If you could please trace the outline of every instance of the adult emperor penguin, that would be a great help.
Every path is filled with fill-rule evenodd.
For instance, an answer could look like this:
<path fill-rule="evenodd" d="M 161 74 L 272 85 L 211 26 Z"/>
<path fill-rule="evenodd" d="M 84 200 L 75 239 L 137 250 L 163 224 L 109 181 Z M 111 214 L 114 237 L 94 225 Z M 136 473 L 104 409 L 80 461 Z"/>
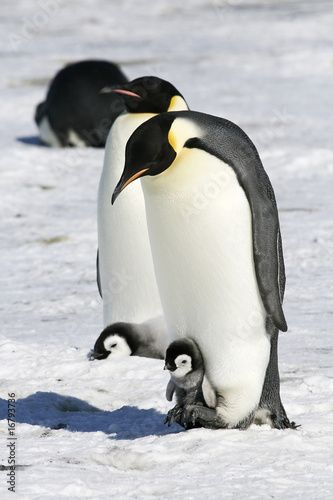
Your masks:
<path fill-rule="evenodd" d="M 116 64 L 107 61 L 97 60 L 85 60 L 68 65 L 57 73 L 51 83 L 47 93 L 46 100 L 37 106 L 35 114 L 35 120 L 39 129 L 40 141 L 46 145 L 56 147 L 79 146 L 85 146 L 104 147 L 109 130 L 114 120 L 125 108 L 122 98 L 116 94 L 100 94 L 101 89 L 108 85 L 115 87 L 129 81 Z"/>
<path fill-rule="evenodd" d="M 112 197 L 112 203 L 124 188 L 140 176 L 145 199 L 148 228 L 157 282 L 171 339 L 190 336 L 197 343 L 204 358 L 205 373 L 217 395 L 217 408 L 195 407 L 186 416 L 189 423 L 198 423 L 206 427 L 247 428 L 257 417 L 277 428 L 295 427 L 295 423 L 289 421 L 280 399 L 277 357 L 277 344 L 278 330 L 287 331 L 287 326 L 282 307 L 285 279 L 281 240 L 277 208 L 273 189 L 253 143 L 239 127 L 227 120 L 196 112 L 186 111 L 160 114 L 141 125 L 127 142 L 124 171 Z"/>
<path fill-rule="evenodd" d="M 129 356 L 150 357 L 148 358 L 164 359 L 167 346 L 167 338 L 156 335 L 156 331 L 150 325 L 143 328 L 139 325 L 122 322 L 118 322 L 108 326 L 101 333 L 94 345 L 94 351 L 90 357 L 91 360 L 99 360 L 109 358 L 114 359 Z"/>
<path fill-rule="evenodd" d="M 158 328 L 161 336 L 167 338 L 167 334 L 154 272 L 147 228 L 143 195 L 140 183 L 132 184 L 116 207 L 111 207 L 110 199 L 122 172 L 125 159 L 125 148 L 128 138 L 139 125 L 156 114 L 165 111 L 187 109 L 187 105 L 181 94 L 171 83 L 156 77 L 141 77 L 116 89 L 115 93 L 122 94 L 127 110 L 115 120 L 108 137 L 105 150 L 104 164 L 99 186 L 98 199 L 98 254 L 97 271 L 99 288 L 103 301 L 104 327 L 116 322 L 143 323 L 151 324 L 150 319 L 160 317 L 154 323 L 154 329 Z"/>

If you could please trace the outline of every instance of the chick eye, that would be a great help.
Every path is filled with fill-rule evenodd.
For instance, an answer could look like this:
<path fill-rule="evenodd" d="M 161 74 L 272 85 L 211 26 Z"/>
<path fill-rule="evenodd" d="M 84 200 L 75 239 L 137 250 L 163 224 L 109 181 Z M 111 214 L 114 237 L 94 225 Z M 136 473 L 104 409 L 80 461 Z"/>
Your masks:
<path fill-rule="evenodd" d="M 116 347 L 117 345 L 117 343 L 115 343 L 110 346 L 111 349 Z"/>
<path fill-rule="evenodd" d="M 182 365 L 184 365 L 188 362 L 185 360 L 184 360 L 182 361 Z"/>

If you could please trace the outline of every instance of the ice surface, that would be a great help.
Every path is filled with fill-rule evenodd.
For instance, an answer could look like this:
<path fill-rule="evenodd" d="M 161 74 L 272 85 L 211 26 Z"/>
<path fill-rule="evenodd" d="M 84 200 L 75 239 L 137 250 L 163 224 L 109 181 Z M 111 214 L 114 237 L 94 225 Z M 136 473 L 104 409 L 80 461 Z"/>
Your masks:
<path fill-rule="evenodd" d="M 4 466 L 8 465 L 7 393 L 15 393 L 17 443 L 16 498 L 44 500 L 48 498 L 227 499 L 331 499 L 333 492 L 333 380 L 332 376 L 333 318 L 333 157 L 332 145 L 333 9 L 331 0 L 262 0 L 124 1 L 21 0 L 14 8 L 11 0 L 1 1 L 1 176 L 1 244 L 0 419 L 1 459 Z M 102 328 L 102 307 L 95 281 L 97 189 L 103 161 L 102 149 L 50 149 L 39 146 L 33 116 L 36 104 L 45 98 L 47 82 L 65 63 L 88 58 L 105 58 L 119 63 L 129 78 L 153 74 L 169 80 L 182 92 L 191 108 L 230 119 L 242 127 L 255 142 L 274 187 L 279 207 L 287 274 L 285 311 L 290 331 L 281 335 L 279 348 L 282 398 L 290 418 L 303 425 L 296 431 L 279 431 L 253 425 L 247 431 L 194 429 L 186 432 L 178 426 L 163 427 L 164 417 L 171 404 L 164 399 L 167 380 L 162 361 L 134 357 L 116 361 L 89 362 L 87 356 Z M 0 470 L 0 498 L 14 498 L 7 488 L 7 470 Z"/>

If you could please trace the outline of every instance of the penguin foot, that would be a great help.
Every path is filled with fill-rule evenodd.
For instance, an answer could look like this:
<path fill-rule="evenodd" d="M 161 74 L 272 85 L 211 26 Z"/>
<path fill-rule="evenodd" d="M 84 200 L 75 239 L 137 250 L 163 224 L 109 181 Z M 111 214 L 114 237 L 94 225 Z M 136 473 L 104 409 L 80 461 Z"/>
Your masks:
<path fill-rule="evenodd" d="M 181 425 L 186 429 L 197 427 L 202 427 L 212 429 L 225 428 L 226 426 L 221 420 L 217 413 L 215 409 L 210 408 L 199 405 L 193 405 L 189 404 L 184 406 L 181 417 L 180 425 Z"/>
<path fill-rule="evenodd" d="M 300 428 L 300 424 L 297 425 L 294 421 L 290 421 L 286 414 L 282 418 L 278 418 L 278 416 L 273 414 L 271 417 L 272 424 L 274 428 L 282 430 L 285 429 L 291 429 L 296 430 L 299 426 Z"/>
<path fill-rule="evenodd" d="M 169 428 L 174 422 L 176 422 L 187 430 L 194 428 L 203 427 L 199 422 L 195 422 L 195 418 L 193 418 L 189 413 L 191 410 L 191 408 L 195 410 L 197 408 L 203 408 L 202 404 L 199 403 L 198 405 L 187 405 L 184 407 L 178 404 L 175 407 L 168 411 L 167 415 L 164 421 L 164 424 L 168 423 Z M 184 415 L 184 408 L 186 412 L 186 415 Z"/>
<path fill-rule="evenodd" d="M 168 411 L 168 412 L 164 421 L 164 424 L 168 423 L 168 427 L 169 427 L 175 422 L 181 425 L 180 423 L 181 421 L 181 417 L 183 408 L 182 406 L 177 404 L 175 407 Z"/>
<path fill-rule="evenodd" d="M 273 428 L 281 430 L 288 429 L 297 429 L 301 425 L 289 420 L 282 404 L 280 403 L 277 407 L 277 409 L 267 408 L 259 408 L 256 413 L 253 422 L 258 425 L 269 424 Z"/>

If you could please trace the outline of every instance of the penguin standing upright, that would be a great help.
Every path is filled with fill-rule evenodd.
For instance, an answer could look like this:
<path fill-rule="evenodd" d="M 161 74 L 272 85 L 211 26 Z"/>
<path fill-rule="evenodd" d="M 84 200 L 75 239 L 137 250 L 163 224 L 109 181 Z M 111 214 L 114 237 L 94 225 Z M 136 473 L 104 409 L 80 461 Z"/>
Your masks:
<path fill-rule="evenodd" d="M 182 338 L 174 341 L 169 345 L 166 351 L 164 369 L 170 370 L 170 379 L 167 386 L 166 393 L 166 397 L 168 401 L 172 401 L 174 394 L 176 397 L 177 406 L 168 411 L 165 421 L 170 427 L 173 422 L 183 423 L 181 421 L 183 413 L 183 407 L 190 405 L 206 405 L 203 391 L 204 371 L 204 365 L 202 356 L 200 350 L 195 342 L 189 338 Z"/>
<path fill-rule="evenodd" d="M 155 317 L 160 316 L 160 335 L 168 338 L 154 273 L 146 221 L 143 195 L 140 183 L 133 184 L 117 206 L 111 207 L 110 198 L 123 170 L 126 143 L 133 131 L 142 123 L 156 114 L 165 111 L 187 109 L 186 102 L 180 93 L 171 83 L 156 77 L 142 77 L 120 87 L 114 91 L 122 95 L 127 111 L 116 119 L 110 131 L 105 150 L 104 164 L 99 186 L 98 199 L 98 282 L 100 293 L 103 299 L 104 327 L 116 322 L 144 323 Z"/>
<path fill-rule="evenodd" d="M 197 423 L 207 427 L 246 428 L 254 421 L 256 413 L 277 428 L 295 427 L 295 423 L 289 421 L 280 399 L 277 357 L 277 342 L 278 330 L 287 331 L 287 326 L 282 308 L 285 278 L 278 214 L 273 190 L 255 147 L 248 137 L 239 127 L 227 120 L 197 112 L 185 111 L 160 114 L 138 127 L 127 143 L 124 171 L 112 197 L 112 203 L 124 188 L 140 176 L 145 198 L 148 228 L 157 282 L 170 335 L 174 339 L 190 336 L 198 345 L 203 356 L 206 375 L 216 393 L 217 403 L 215 409 L 198 406 L 183 410 L 188 423 Z"/>
<path fill-rule="evenodd" d="M 37 106 L 35 114 L 35 121 L 39 129 L 40 139 L 43 144 L 54 147 L 83 146 L 104 147 L 109 130 L 115 118 L 124 111 L 125 107 L 121 96 L 116 94 L 103 95 L 99 92 L 107 85 L 117 86 L 128 82 L 127 78 L 116 64 L 107 61 L 95 60 L 87 60 L 71 64 L 60 70 L 53 79 L 47 93 L 46 100 Z"/>

